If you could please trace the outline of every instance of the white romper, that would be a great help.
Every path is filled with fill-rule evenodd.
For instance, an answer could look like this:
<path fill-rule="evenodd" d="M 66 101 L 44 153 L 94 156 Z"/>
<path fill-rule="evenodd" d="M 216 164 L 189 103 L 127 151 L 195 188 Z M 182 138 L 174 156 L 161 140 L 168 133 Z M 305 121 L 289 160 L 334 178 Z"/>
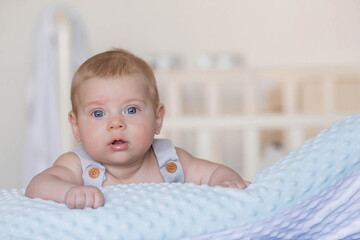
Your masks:
<path fill-rule="evenodd" d="M 158 161 L 161 173 L 166 182 L 170 183 L 177 182 L 184 183 L 184 175 L 182 167 L 178 157 L 176 153 L 175 147 L 169 139 L 155 139 L 152 144 L 153 149 Z M 105 167 L 98 161 L 89 156 L 83 147 L 83 145 L 80 145 L 72 151 L 77 154 L 81 161 L 83 172 L 82 177 L 84 185 L 90 185 L 98 187 L 101 187 L 103 183 L 106 179 L 105 171 Z"/>

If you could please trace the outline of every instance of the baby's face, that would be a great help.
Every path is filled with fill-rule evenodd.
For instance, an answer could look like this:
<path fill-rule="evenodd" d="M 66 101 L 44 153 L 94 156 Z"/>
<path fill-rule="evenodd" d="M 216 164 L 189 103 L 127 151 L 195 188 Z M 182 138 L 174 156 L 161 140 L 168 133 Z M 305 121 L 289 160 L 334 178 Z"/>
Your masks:
<path fill-rule="evenodd" d="M 77 128 L 78 134 L 75 133 L 76 140 L 81 141 L 90 156 L 103 163 L 112 164 L 128 164 L 139 159 L 147 152 L 151 145 L 155 134 L 158 133 L 162 122 L 162 116 L 155 112 L 151 101 L 146 81 L 142 75 L 130 75 L 121 77 L 109 79 L 96 78 L 86 81 L 81 87 L 79 91 L 79 100 L 77 118 Z"/>

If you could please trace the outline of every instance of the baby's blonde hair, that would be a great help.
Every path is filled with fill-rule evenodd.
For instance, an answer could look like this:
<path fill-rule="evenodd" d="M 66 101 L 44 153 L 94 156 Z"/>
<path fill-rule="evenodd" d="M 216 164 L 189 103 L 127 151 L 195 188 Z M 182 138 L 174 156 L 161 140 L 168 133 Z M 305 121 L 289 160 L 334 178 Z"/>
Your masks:
<path fill-rule="evenodd" d="M 95 78 L 109 78 L 120 77 L 133 74 L 140 74 L 145 76 L 147 85 L 150 92 L 150 97 L 155 110 L 159 104 L 159 97 L 158 90 L 154 73 L 150 66 L 145 61 L 131 53 L 122 49 L 114 49 L 96 55 L 90 58 L 81 65 L 76 71 L 72 80 L 71 91 L 71 97 L 72 111 L 77 115 L 78 96 L 78 92 L 81 85 L 87 80 Z"/>

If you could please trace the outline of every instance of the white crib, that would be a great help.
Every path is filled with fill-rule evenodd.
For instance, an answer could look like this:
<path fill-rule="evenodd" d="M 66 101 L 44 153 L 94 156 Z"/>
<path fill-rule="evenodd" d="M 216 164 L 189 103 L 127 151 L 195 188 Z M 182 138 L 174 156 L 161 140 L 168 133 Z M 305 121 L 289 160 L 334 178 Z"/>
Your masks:
<path fill-rule="evenodd" d="M 291 150 L 300 145 L 308 138 L 313 136 L 320 130 L 331 125 L 335 121 L 342 119 L 346 114 L 360 112 L 360 72 L 358 68 L 344 68 L 270 70 L 197 71 L 179 71 L 157 72 L 157 77 L 161 99 L 166 105 L 166 116 L 161 137 L 171 138 L 175 144 L 185 148 L 195 155 L 213 161 L 225 164 L 235 169 L 247 179 L 252 179 L 257 172 Z M 265 155 L 269 147 L 278 152 L 270 157 L 270 163 Z"/>

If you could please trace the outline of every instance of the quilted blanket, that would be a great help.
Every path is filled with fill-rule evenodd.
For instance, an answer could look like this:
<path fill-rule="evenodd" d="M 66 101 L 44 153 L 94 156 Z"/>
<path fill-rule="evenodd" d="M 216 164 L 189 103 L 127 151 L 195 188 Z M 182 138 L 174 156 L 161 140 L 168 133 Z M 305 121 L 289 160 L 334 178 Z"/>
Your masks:
<path fill-rule="evenodd" d="M 24 196 L 24 189 L 0 190 L 0 239 L 210 239 L 360 239 L 360 115 L 352 115 L 322 131 L 314 138 L 308 140 L 301 147 L 294 149 L 291 153 L 260 173 L 252 180 L 252 184 L 245 190 L 184 184 L 152 183 L 120 185 L 102 188 L 105 198 L 104 206 L 97 209 L 70 210 L 65 205 L 40 199 L 29 199 Z"/>

